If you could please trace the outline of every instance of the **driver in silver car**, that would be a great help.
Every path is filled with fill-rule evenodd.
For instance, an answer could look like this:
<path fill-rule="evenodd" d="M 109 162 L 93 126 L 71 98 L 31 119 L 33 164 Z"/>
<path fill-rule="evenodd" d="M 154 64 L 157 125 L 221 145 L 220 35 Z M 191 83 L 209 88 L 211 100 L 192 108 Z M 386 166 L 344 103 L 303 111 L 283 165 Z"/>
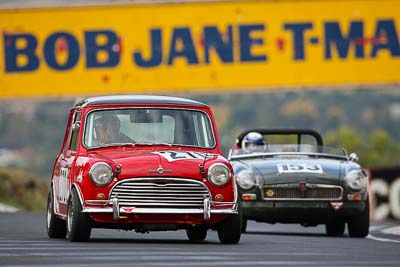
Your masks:
<path fill-rule="evenodd" d="M 242 149 L 247 153 L 252 153 L 256 150 L 261 148 L 264 149 L 267 143 L 263 136 L 260 133 L 256 132 L 250 132 L 243 138 L 242 143 Z"/>

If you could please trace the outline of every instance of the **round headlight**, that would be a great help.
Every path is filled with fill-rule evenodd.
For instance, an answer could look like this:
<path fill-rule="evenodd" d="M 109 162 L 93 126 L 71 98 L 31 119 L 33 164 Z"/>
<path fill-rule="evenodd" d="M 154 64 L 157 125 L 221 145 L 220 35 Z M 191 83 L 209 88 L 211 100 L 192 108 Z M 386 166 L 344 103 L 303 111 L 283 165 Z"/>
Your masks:
<path fill-rule="evenodd" d="M 236 181 L 238 185 L 239 186 L 243 189 L 247 190 L 252 188 L 255 184 L 256 183 L 255 178 L 255 176 L 253 172 L 246 170 L 242 171 L 236 176 Z"/>
<path fill-rule="evenodd" d="M 366 188 L 367 184 L 367 176 L 364 175 L 361 171 L 357 170 L 352 170 L 354 171 L 350 171 L 346 176 L 347 183 L 350 188 L 354 190 L 360 190 Z"/>
<path fill-rule="evenodd" d="M 218 186 L 223 186 L 228 183 L 231 177 L 231 173 L 227 166 L 223 164 L 220 163 L 216 163 L 211 166 L 208 171 L 208 179 L 213 185 Z"/>
<path fill-rule="evenodd" d="M 100 163 L 95 163 L 91 168 L 89 172 L 89 175 L 91 179 L 96 185 L 101 186 L 105 186 L 109 184 L 111 182 L 113 175 L 112 169 L 107 163 L 99 162 Z"/>

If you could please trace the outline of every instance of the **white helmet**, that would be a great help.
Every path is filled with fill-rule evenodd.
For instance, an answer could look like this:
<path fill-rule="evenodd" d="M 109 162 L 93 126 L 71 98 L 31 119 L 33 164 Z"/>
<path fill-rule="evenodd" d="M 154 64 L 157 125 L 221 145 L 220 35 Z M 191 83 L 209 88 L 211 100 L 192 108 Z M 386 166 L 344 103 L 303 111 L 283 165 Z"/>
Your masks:
<path fill-rule="evenodd" d="M 264 146 L 266 145 L 266 141 L 265 140 L 261 134 L 257 132 L 250 132 L 243 138 L 242 143 L 242 149 L 247 152 L 249 153 L 254 151 L 255 150 L 257 146 Z"/>

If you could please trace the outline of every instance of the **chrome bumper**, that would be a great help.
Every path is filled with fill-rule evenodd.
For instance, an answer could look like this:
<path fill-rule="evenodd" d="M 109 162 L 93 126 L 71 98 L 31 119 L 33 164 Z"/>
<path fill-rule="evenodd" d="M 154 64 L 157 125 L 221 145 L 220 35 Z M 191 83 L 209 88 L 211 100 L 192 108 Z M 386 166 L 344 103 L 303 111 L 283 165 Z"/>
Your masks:
<path fill-rule="evenodd" d="M 102 205 L 105 207 L 87 207 L 83 208 L 82 213 L 112 213 L 114 220 L 117 220 L 129 214 L 203 214 L 204 220 L 206 222 L 210 220 L 212 214 L 238 214 L 237 206 L 237 202 L 218 202 L 212 201 L 211 202 L 209 198 L 205 198 L 203 202 L 203 208 L 156 208 L 134 207 L 120 207 L 119 203 L 117 197 L 110 200 L 89 200 L 85 201 L 85 204 L 92 205 Z M 223 207 L 225 206 L 231 206 L 228 208 L 216 208 L 219 207 Z"/>

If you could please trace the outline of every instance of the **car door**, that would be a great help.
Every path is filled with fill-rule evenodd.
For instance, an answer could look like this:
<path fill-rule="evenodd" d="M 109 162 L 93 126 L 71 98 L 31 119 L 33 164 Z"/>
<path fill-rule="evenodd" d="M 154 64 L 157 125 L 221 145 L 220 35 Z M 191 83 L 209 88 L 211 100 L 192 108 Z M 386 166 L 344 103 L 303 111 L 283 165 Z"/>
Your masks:
<path fill-rule="evenodd" d="M 75 160 L 77 153 L 78 142 L 79 126 L 81 118 L 81 111 L 74 111 L 72 119 L 68 128 L 68 137 L 56 162 L 54 180 L 53 180 L 55 199 L 55 212 L 65 217 L 67 213 L 67 204 L 70 192 L 71 178 L 71 169 Z"/>

